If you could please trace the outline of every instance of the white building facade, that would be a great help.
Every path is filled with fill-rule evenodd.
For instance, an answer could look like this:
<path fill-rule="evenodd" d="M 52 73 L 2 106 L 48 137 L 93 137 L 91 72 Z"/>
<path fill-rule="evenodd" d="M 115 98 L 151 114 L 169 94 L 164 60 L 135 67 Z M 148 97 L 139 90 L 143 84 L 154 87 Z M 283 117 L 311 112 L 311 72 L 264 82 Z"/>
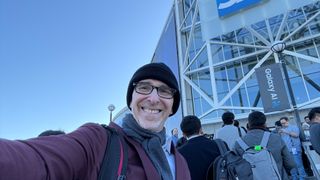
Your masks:
<path fill-rule="evenodd" d="M 290 107 L 284 110 L 266 113 L 268 117 L 268 125 L 271 126 L 281 116 L 288 116 L 292 119 L 295 119 L 294 109 L 298 111 L 302 120 L 310 108 L 320 106 L 320 2 L 315 0 L 180 0 L 175 0 L 152 60 L 154 62 L 164 62 L 173 70 L 179 80 L 181 91 L 181 105 L 177 114 L 167 121 L 168 133 L 173 127 L 178 127 L 183 116 L 193 114 L 201 118 L 205 133 L 214 133 L 217 128 L 221 127 L 221 116 L 224 111 L 232 111 L 244 126 L 247 115 L 254 110 L 264 111 L 263 103 L 259 89 L 259 83 L 256 76 L 256 70 L 261 67 L 280 62 L 285 63 L 293 93 L 295 104 L 289 99 Z M 285 47 L 280 54 L 270 50 L 276 43 L 281 43 Z M 284 76 L 277 77 L 286 82 Z M 289 93 L 288 86 L 285 92 Z"/>
<path fill-rule="evenodd" d="M 282 60 L 286 65 L 296 104 L 296 108 L 302 117 L 307 114 L 309 108 L 319 106 L 320 94 L 320 5 L 320 1 L 310 0 L 301 1 L 297 0 L 237 0 L 176 0 L 174 4 L 175 11 L 180 80 L 182 95 L 182 109 L 183 115 L 193 114 L 197 115 L 205 126 L 205 130 L 211 133 L 221 125 L 221 114 L 227 110 L 234 113 L 237 119 L 245 119 L 252 110 L 264 111 L 256 75 L 256 69 L 271 64 L 278 63 Z M 290 117 L 294 117 L 292 104 L 290 100 L 291 108 L 267 114 L 270 119 L 278 120 L 278 117 L 285 115 Z M 270 49 L 274 44 L 279 42 L 284 43 L 286 47 L 282 52 L 282 59 Z"/>

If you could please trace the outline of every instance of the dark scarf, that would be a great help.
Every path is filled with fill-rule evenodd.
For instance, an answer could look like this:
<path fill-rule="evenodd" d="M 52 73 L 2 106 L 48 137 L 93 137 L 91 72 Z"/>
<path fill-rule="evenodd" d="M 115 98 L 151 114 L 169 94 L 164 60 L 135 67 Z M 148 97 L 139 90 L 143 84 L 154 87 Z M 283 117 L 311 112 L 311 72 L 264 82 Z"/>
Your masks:
<path fill-rule="evenodd" d="M 124 117 L 122 126 L 125 133 L 141 144 L 144 149 L 154 165 L 158 172 L 161 176 L 163 180 L 172 180 L 173 178 L 165 153 L 163 150 L 162 145 L 164 145 L 166 141 L 166 136 L 165 127 L 161 132 L 157 133 L 153 132 L 144 128 L 140 127 L 134 118 L 132 114 L 128 114 Z"/>

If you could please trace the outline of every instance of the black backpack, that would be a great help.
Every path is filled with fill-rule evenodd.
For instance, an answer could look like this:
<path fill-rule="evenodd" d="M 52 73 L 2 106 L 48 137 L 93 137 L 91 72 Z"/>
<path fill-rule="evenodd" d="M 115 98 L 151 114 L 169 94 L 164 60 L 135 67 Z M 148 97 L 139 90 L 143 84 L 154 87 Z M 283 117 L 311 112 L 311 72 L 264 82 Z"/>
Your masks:
<path fill-rule="evenodd" d="M 221 155 L 216 158 L 211 164 L 208 169 L 207 174 L 207 180 L 253 180 L 253 174 L 250 163 L 244 159 L 239 154 L 234 151 L 228 150 L 228 148 L 224 141 L 220 139 L 214 139 L 217 144 Z"/>
<path fill-rule="evenodd" d="M 126 178 L 126 172 L 128 161 L 128 152 L 127 145 L 122 135 L 121 135 L 114 129 L 106 125 L 101 125 L 106 129 L 107 137 L 108 137 L 106 149 L 104 155 L 103 161 L 99 172 L 98 180 L 125 180 Z"/>

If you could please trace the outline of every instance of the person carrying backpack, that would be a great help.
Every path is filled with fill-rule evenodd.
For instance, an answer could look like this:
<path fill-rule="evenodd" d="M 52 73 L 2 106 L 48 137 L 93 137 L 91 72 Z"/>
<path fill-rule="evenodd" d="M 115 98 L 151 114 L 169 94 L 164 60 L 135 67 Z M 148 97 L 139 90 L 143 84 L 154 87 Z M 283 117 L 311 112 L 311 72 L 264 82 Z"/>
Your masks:
<path fill-rule="evenodd" d="M 243 141 L 248 147 L 243 149 L 239 143 L 243 142 L 239 139 L 238 139 L 234 147 L 234 151 L 243 156 L 244 159 L 251 163 L 252 167 L 253 175 L 254 179 L 274 179 L 289 180 L 288 175 L 291 169 L 295 168 L 295 163 L 292 156 L 289 152 L 287 147 L 281 138 L 278 134 L 268 132 L 266 125 L 266 116 L 262 112 L 254 111 L 249 114 L 248 118 L 248 122 L 250 129 L 246 135 L 242 139 Z M 255 159 L 254 158 L 259 156 L 258 152 L 261 152 L 265 154 L 263 157 L 269 154 L 269 158 L 261 160 L 257 160 L 258 162 L 263 163 L 264 168 L 262 170 L 260 165 L 254 163 Z M 277 174 L 278 169 L 279 178 Z M 267 143 L 263 142 L 267 140 Z M 262 144 L 260 143 L 265 143 L 266 145 Z"/>
<path fill-rule="evenodd" d="M 71 133 L 54 136 L 49 136 L 41 137 L 20 141 L 15 141 L 0 139 L 0 180 L 103 180 L 190 180 L 190 174 L 186 161 L 173 145 L 171 141 L 166 141 L 166 130 L 164 125 L 169 116 L 173 115 L 177 112 L 180 101 L 180 95 L 178 83 L 173 73 L 168 66 L 162 63 L 149 63 L 138 69 L 133 75 L 129 83 L 127 91 L 127 105 L 131 112 L 124 117 L 121 124 L 110 123 L 108 127 L 93 123 L 87 123 Z M 109 172 L 108 165 L 118 166 L 114 162 L 121 165 L 113 171 Z M 124 172 L 121 167 L 127 167 Z M 120 174 L 120 171 L 126 173 Z M 114 174 L 119 176 L 113 177 Z M 116 156 L 120 158 L 113 158 Z"/>
<path fill-rule="evenodd" d="M 190 170 L 191 178 L 195 180 L 204 180 L 207 174 L 206 174 L 211 162 L 215 160 L 220 154 L 218 147 L 215 141 L 211 140 L 204 136 L 202 132 L 202 128 L 200 119 L 196 116 L 192 115 L 184 116 L 180 125 L 183 134 L 187 137 L 188 141 L 177 150 L 183 155 L 187 162 Z"/>

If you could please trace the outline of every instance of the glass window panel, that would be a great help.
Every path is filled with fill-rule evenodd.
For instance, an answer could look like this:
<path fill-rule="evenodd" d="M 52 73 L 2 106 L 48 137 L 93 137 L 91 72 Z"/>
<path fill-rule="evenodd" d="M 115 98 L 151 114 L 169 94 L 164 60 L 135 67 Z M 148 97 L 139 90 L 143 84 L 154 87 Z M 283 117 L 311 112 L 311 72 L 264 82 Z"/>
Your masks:
<path fill-rule="evenodd" d="M 307 89 L 310 97 L 310 99 L 318 98 L 319 97 L 320 89 L 320 73 L 319 71 L 317 72 L 311 73 L 307 75 L 306 82 Z"/>
<path fill-rule="evenodd" d="M 210 74 L 208 68 L 207 70 L 200 72 L 195 73 L 189 76 L 192 81 L 207 95 L 212 97 L 212 88 L 210 78 Z"/>
<path fill-rule="evenodd" d="M 248 30 L 244 28 L 241 28 L 236 31 L 237 42 L 241 44 L 253 44 L 253 39 L 251 34 Z"/>
<path fill-rule="evenodd" d="M 202 105 L 201 103 L 202 107 L 202 114 L 208 111 L 213 107 L 211 106 L 210 106 L 206 100 L 202 98 L 201 97 L 201 101 Z"/>
<path fill-rule="evenodd" d="M 225 97 L 228 93 L 230 91 L 224 91 L 226 92 L 222 92 L 218 93 L 218 98 L 220 102 L 224 97 L 225 99 Z M 230 98 L 222 105 L 227 106 L 232 106 L 232 104 Z"/>
<path fill-rule="evenodd" d="M 305 89 L 302 85 L 303 83 L 301 76 L 296 76 L 292 78 L 290 78 L 290 82 L 293 90 L 293 94 L 297 104 L 302 103 L 308 101 L 308 97 Z"/>
<path fill-rule="evenodd" d="M 320 21 L 317 17 L 315 21 L 318 21 L 315 23 L 310 23 L 309 28 L 311 32 L 312 35 L 319 34 L 320 32 Z"/>
<path fill-rule="evenodd" d="M 288 14 L 288 16 L 287 21 L 286 21 L 289 32 L 291 33 L 301 26 L 306 20 L 301 8 L 297 9 L 295 9 L 290 11 Z M 304 27 L 298 32 L 296 32 L 292 37 L 291 35 L 291 40 L 295 40 L 301 38 L 310 34 L 310 33 L 306 27 Z"/>
<path fill-rule="evenodd" d="M 200 116 L 202 114 L 201 111 L 201 106 L 200 97 L 196 98 L 194 96 L 193 101 L 193 107 L 194 113 L 196 116 Z M 194 93 L 196 93 L 198 92 L 195 92 L 193 89 Z"/>
<path fill-rule="evenodd" d="M 224 61 L 223 54 L 223 52 L 222 45 L 211 45 L 212 57 L 213 63 L 218 63 L 222 61 Z"/>
<path fill-rule="evenodd" d="M 247 86 L 248 95 L 249 95 L 250 106 L 258 107 L 262 107 L 262 104 L 261 99 L 259 93 L 259 88 L 257 84 L 254 86 Z M 258 100 L 258 105 L 256 102 L 257 98 Z M 257 104 L 257 106 L 254 105 Z"/>
<path fill-rule="evenodd" d="M 194 48 L 195 48 L 197 52 L 201 49 L 204 44 L 204 41 L 202 39 L 202 35 L 200 26 L 199 26 L 197 27 L 196 28 L 194 32 L 193 41 L 193 43 L 192 41 Z"/>
<path fill-rule="evenodd" d="M 214 119 L 218 117 L 218 113 L 215 111 L 210 112 L 208 115 L 207 115 L 202 118 L 204 119 Z"/>
<path fill-rule="evenodd" d="M 248 101 L 248 100 L 245 88 L 244 87 L 243 85 L 240 89 L 239 88 L 235 94 L 235 96 L 237 96 L 239 100 L 237 102 L 240 104 L 235 104 L 233 105 L 243 107 L 247 107 L 249 106 Z"/>
<path fill-rule="evenodd" d="M 206 47 L 200 54 L 197 58 L 196 63 L 198 68 L 200 68 L 205 67 L 209 65 L 208 63 L 208 59 Z"/>
<path fill-rule="evenodd" d="M 225 94 L 229 91 L 227 79 L 225 68 L 226 67 L 221 67 L 219 68 L 215 68 L 215 75 L 217 91 L 219 97 L 220 97 L 219 100 L 221 100 Z M 220 93 L 221 96 L 219 96 Z"/>
<path fill-rule="evenodd" d="M 320 79 L 320 73 L 319 68 L 320 70 L 320 64 L 306 60 L 298 58 L 302 72 L 304 76 L 305 81 L 309 95 L 311 99 L 319 97 Z M 316 53 L 315 49 L 310 49 L 311 54 L 314 53 Z"/>
<path fill-rule="evenodd" d="M 192 65 L 191 63 L 190 70 L 192 70 L 197 69 L 197 65 L 198 64 L 194 63 Z"/>
<path fill-rule="evenodd" d="M 249 110 L 245 110 L 235 109 L 234 112 L 235 115 L 239 114 L 248 113 L 251 111 Z"/>
<path fill-rule="evenodd" d="M 283 28 L 283 31 L 281 32 L 280 39 L 283 39 L 289 35 L 289 31 L 287 26 L 286 24 Z"/>
<path fill-rule="evenodd" d="M 192 46 L 191 48 L 190 46 L 189 52 L 188 56 L 189 54 L 189 59 L 192 60 L 193 60 L 196 55 L 197 52 L 196 49 L 195 50 Z"/>
<path fill-rule="evenodd" d="M 229 83 L 230 89 L 231 89 L 236 86 L 238 82 L 242 79 L 243 75 L 242 76 L 241 64 L 238 62 L 233 62 L 232 64 L 227 66 L 227 71 Z"/>
<path fill-rule="evenodd" d="M 261 40 L 254 36 L 254 45 L 261 46 L 265 46 L 265 45 Z"/>
<path fill-rule="evenodd" d="M 231 59 L 239 56 L 238 48 L 236 46 L 224 45 L 223 47 L 225 58 L 225 60 Z"/>
<path fill-rule="evenodd" d="M 225 34 L 221 36 L 222 41 L 227 42 L 235 42 L 235 33 L 233 30 L 232 32 Z"/>
<path fill-rule="evenodd" d="M 300 65 L 302 70 L 302 73 L 305 75 L 313 74 L 319 72 L 320 68 L 320 64 L 318 63 L 313 62 L 305 60 L 299 58 Z"/>
<path fill-rule="evenodd" d="M 294 9 L 290 11 L 289 11 L 287 20 L 288 19 L 289 20 L 301 17 L 302 15 L 303 17 L 303 12 L 301 8 L 297 8 L 299 9 Z"/>
<path fill-rule="evenodd" d="M 297 61 L 294 58 L 296 57 L 287 56 L 285 57 L 286 63 L 286 68 L 288 72 L 288 74 L 290 79 L 300 75 L 300 73 Z"/>
<path fill-rule="evenodd" d="M 257 60 L 255 56 L 253 57 L 246 58 L 246 60 L 242 61 L 242 65 L 244 74 L 245 75 L 257 64 Z"/>
<path fill-rule="evenodd" d="M 268 19 L 270 25 L 271 31 L 274 37 L 276 37 L 277 33 L 278 32 L 283 18 L 283 14 L 280 15 L 276 16 L 275 16 L 271 18 Z"/>
<path fill-rule="evenodd" d="M 190 42 L 189 55 L 192 60 L 200 50 L 202 47 L 204 43 L 204 41 L 202 39 L 201 35 L 201 31 L 200 26 L 196 28 L 192 36 L 192 38 Z"/>
<path fill-rule="evenodd" d="M 232 102 L 233 106 L 244 107 L 244 106 L 248 106 L 247 100 L 247 96 L 245 92 L 245 89 L 243 88 L 241 88 L 237 90 L 232 96 Z M 241 113 L 245 112 L 240 110 L 238 111 L 237 112 L 237 113 Z"/>
<path fill-rule="evenodd" d="M 259 33 L 259 34 L 265 38 L 265 39 L 270 40 L 269 37 L 268 32 L 266 27 L 266 23 L 265 20 L 263 20 L 259 22 L 252 25 L 250 26 L 255 30 Z M 257 43 L 255 44 L 260 44 L 260 41 L 257 39 L 256 38 Z"/>
<path fill-rule="evenodd" d="M 318 72 L 320 68 L 320 64 L 310 61 L 304 59 L 298 58 L 302 72 L 307 75 L 307 74 L 315 72 Z M 317 58 L 317 56 L 318 56 L 315 48 L 309 48 L 311 49 L 307 49 L 297 52 L 303 54 Z"/>
<path fill-rule="evenodd" d="M 305 12 L 307 19 L 308 19 L 318 12 L 320 8 L 320 5 L 319 0 L 317 3 L 304 6 L 303 9 L 304 13 Z"/>
<path fill-rule="evenodd" d="M 211 84 L 210 75 L 209 69 L 207 69 L 207 70 L 203 72 L 197 73 L 199 78 L 199 87 L 208 95 L 212 97 L 212 88 Z"/>
<path fill-rule="evenodd" d="M 240 56 L 252 53 L 255 51 L 255 48 L 245 47 L 239 47 L 239 56 Z"/>

